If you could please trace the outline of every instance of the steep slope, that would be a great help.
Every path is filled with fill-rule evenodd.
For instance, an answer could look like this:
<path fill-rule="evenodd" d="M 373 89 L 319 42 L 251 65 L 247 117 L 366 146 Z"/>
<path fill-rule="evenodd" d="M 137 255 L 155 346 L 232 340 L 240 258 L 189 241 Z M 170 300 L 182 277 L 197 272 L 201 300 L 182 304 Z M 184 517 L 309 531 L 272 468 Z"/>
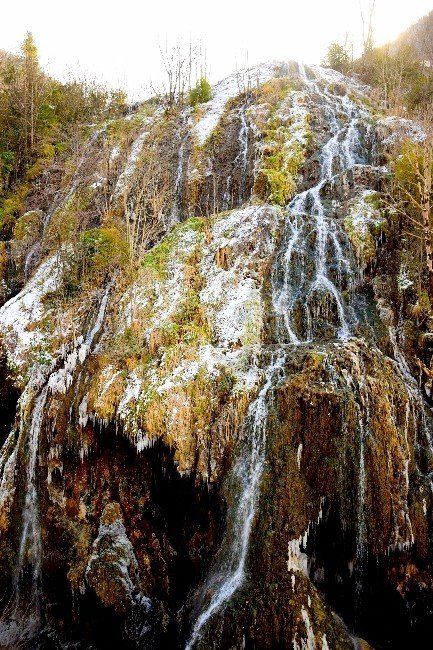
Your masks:
<path fill-rule="evenodd" d="M 265 66 L 219 83 L 208 104 L 166 112 L 152 101 L 125 118 L 94 127 L 79 155 L 59 175 L 52 169 L 55 189 L 39 212 L 32 196 L 8 247 L 9 262 L 4 271 L 5 295 L 22 286 L 0 309 L 5 386 L 4 414 L 8 425 L 17 416 L 0 454 L 0 544 L 5 567 L 0 579 L 5 595 L 0 630 L 2 647 L 73 647 L 336 648 L 373 647 L 421 647 L 433 614 L 431 525 L 433 443 L 430 410 L 411 372 L 412 356 L 406 357 L 402 306 L 405 290 L 399 253 L 398 221 L 383 201 L 396 145 L 406 137 L 423 137 L 416 124 L 383 118 L 371 107 L 367 88 L 333 71 L 291 63 Z"/>
<path fill-rule="evenodd" d="M 433 63 L 433 48 L 432 44 L 433 34 L 433 11 L 430 11 L 429 13 L 421 18 L 400 36 L 395 45 L 398 47 L 402 45 L 408 45 L 413 47 L 420 59 L 426 63 L 430 67 Z"/>

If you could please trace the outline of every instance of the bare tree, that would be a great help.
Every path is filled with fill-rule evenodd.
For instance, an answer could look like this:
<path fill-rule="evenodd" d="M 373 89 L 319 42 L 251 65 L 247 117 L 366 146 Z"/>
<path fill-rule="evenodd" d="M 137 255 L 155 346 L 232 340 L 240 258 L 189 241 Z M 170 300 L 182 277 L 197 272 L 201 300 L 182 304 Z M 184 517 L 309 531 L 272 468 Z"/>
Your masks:
<path fill-rule="evenodd" d="M 171 144 L 167 141 L 165 129 L 161 129 L 161 125 L 155 124 L 152 129 L 140 155 L 139 161 L 123 192 L 123 206 L 130 257 L 134 264 L 139 263 L 151 244 L 155 242 L 167 227 L 165 210 L 170 203 L 171 187 L 170 167 L 167 161 L 171 151 L 166 148 Z"/>
<path fill-rule="evenodd" d="M 367 17 L 364 14 L 361 3 L 360 4 L 360 8 L 362 24 L 363 52 L 363 57 L 369 54 L 373 48 L 373 19 L 375 7 L 375 0 L 372 0 L 369 9 Z"/>
<path fill-rule="evenodd" d="M 201 43 L 195 44 L 191 42 L 185 46 L 178 42 L 174 47 L 167 44 L 163 47 L 159 47 L 163 70 L 165 74 L 162 86 L 162 98 L 165 102 L 168 108 L 183 104 L 187 93 L 191 90 L 192 85 L 202 78 L 206 77 L 206 52 Z"/>
<path fill-rule="evenodd" d="M 428 15 L 423 17 L 415 26 L 414 31 L 414 44 L 424 63 L 429 67 L 433 67 L 433 10 Z"/>

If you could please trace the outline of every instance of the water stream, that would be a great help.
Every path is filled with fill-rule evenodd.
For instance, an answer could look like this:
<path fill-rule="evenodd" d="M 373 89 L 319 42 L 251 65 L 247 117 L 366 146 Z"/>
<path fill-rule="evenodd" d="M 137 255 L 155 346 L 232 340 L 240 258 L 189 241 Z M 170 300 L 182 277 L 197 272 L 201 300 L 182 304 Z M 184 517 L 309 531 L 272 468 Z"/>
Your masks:
<path fill-rule="evenodd" d="M 240 166 L 240 173 L 239 194 L 238 198 L 239 204 L 240 206 L 246 198 L 245 193 L 247 185 L 247 181 L 249 158 L 250 126 L 247 119 L 246 111 L 248 107 L 248 102 L 243 104 L 239 111 L 240 127 L 238 140 L 239 144 L 239 152 L 235 160 L 234 167 Z"/>
<path fill-rule="evenodd" d="M 280 350 L 265 371 L 265 382 L 257 397 L 250 406 L 245 422 L 246 440 L 242 455 L 235 463 L 231 479 L 238 497 L 231 509 L 227 531 L 213 568 L 204 586 L 198 608 L 200 612 L 194 624 L 185 650 L 191 650 L 203 636 L 206 624 L 218 610 L 224 607 L 244 581 L 251 529 L 257 503 L 265 455 L 267 421 L 271 398 L 279 381 L 284 377 L 284 366 L 290 350 L 287 344 L 298 345 L 322 339 L 322 330 L 328 329 L 326 338 L 347 339 L 356 320 L 354 311 L 342 295 L 352 292 L 359 280 L 359 271 L 346 235 L 340 225 L 330 215 L 322 193 L 328 183 L 332 182 L 335 174 L 344 172 L 361 160 L 362 143 L 358 123 L 364 112 L 347 98 L 330 94 L 307 76 L 305 68 L 300 65 L 299 70 L 308 100 L 320 106 L 329 136 L 319 152 L 319 177 L 314 185 L 295 196 L 288 207 L 284 235 L 272 272 L 272 304 L 276 319 L 275 338 Z M 244 143 L 241 153 L 246 163 L 248 138 L 247 123 L 243 120 L 240 137 Z M 362 467 L 363 476 L 359 496 L 359 509 L 362 514 L 365 485 L 365 471 Z M 363 439 L 360 439 L 360 464 L 363 465 Z M 202 604 L 209 592 L 212 596 L 203 609 Z M 364 520 L 361 513 L 361 527 Z"/>
<path fill-rule="evenodd" d="M 265 373 L 265 381 L 257 397 L 249 407 L 244 425 L 247 437 L 244 453 L 235 464 L 231 478 L 232 489 L 237 495 L 229 520 L 225 543 L 223 542 L 220 560 L 207 582 L 205 592 L 212 591 L 212 596 L 208 604 L 198 617 L 193 627 L 191 636 L 186 646 L 186 650 L 190 650 L 201 636 L 205 624 L 220 607 L 228 601 L 243 582 L 251 529 L 253 522 L 265 457 L 265 444 L 268 415 L 271 396 L 282 377 L 285 360 L 285 355 L 282 351 L 278 354 L 274 355 Z"/>
<path fill-rule="evenodd" d="M 183 196 L 185 181 L 187 176 L 189 156 L 189 151 L 188 147 L 190 138 L 190 133 L 188 128 L 188 124 L 191 110 L 187 109 L 181 117 L 181 122 L 176 172 L 174 179 L 174 197 L 169 219 L 168 228 L 182 220 L 182 208 L 184 196 Z"/>
<path fill-rule="evenodd" d="M 14 647 L 22 641 L 34 638 L 38 633 L 43 623 L 41 603 L 42 590 L 42 566 L 43 556 L 38 487 L 38 462 L 40 442 L 45 413 L 45 407 L 49 394 L 66 390 L 69 386 L 68 377 L 72 382 L 72 375 L 78 363 L 82 364 L 90 350 L 93 343 L 102 326 L 107 306 L 112 283 L 109 283 L 104 291 L 96 313 L 90 324 L 86 337 L 77 340 L 78 348 L 67 355 L 61 367 L 50 374 L 42 389 L 36 397 L 29 418 L 26 413 L 34 395 L 30 386 L 22 395 L 20 412 L 21 416 L 17 447 L 25 449 L 25 493 L 22 515 L 21 533 L 13 582 L 13 595 L 0 620 L 0 647 Z"/>
<path fill-rule="evenodd" d="M 278 333 L 293 344 L 312 341 L 321 336 L 326 329 L 332 337 L 336 335 L 343 340 L 347 339 L 356 320 L 354 310 L 343 295 L 352 293 L 360 278 L 360 271 L 357 266 L 345 232 L 331 214 L 332 210 L 323 197 L 323 193 L 327 186 L 333 182 L 337 173 L 342 174 L 367 157 L 357 124 L 366 113 L 345 96 L 331 95 L 326 91 L 320 89 L 317 82 L 308 78 L 304 67 L 299 65 L 300 76 L 304 83 L 308 97 L 322 107 L 322 111 L 330 136 L 318 154 L 319 176 L 316 184 L 294 197 L 289 205 L 283 243 L 273 269 L 272 288 L 273 307 L 276 316 Z"/>

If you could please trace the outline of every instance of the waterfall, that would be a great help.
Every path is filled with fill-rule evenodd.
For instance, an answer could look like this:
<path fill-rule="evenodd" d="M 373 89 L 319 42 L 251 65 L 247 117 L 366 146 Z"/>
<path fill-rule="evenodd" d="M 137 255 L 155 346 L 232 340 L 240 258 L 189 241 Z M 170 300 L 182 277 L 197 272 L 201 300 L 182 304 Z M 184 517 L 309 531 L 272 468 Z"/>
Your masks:
<path fill-rule="evenodd" d="M 249 407 L 244 425 L 247 435 L 246 448 L 235 464 L 232 477 L 233 487 L 237 494 L 222 548 L 221 557 L 205 586 L 205 592 L 212 591 L 212 596 L 209 603 L 196 620 L 185 650 L 190 650 L 200 638 L 205 625 L 215 612 L 228 601 L 243 582 L 250 535 L 259 493 L 259 487 L 264 465 L 266 433 L 269 404 L 272 393 L 281 377 L 285 361 L 285 356 L 282 352 L 272 358 L 271 362 L 265 372 L 265 381 L 257 397 Z"/>
<path fill-rule="evenodd" d="M 297 346 L 302 343 L 320 340 L 322 332 L 316 327 L 319 320 L 332 329 L 332 338 L 348 339 L 356 319 L 354 313 L 343 297 L 343 291 L 353 291 L 359 279 L 359 272 L 346 235 L 340 226 L 329 214 L 321 193 L 326 185 L 332 182 L 336 173 L 344 173 L 360 160 L 361 140 L 358 128 L 358 120 L 364 112 L 346 97 L 338 97 L 320 89 L 318 83 L 308 78 L 305 68 L 300 65 L 299 74 L 309 99 L 320 105 L 330 136 L 319 152 L 319 178 L 313 186 L 295 196 L 287 208 L 287 217 L 281 246 L 276 256 L 271 276 L 272 304 L 276 320 L 275 338 L 280 351 L 272 360 L 265 372 L 265 382 L 257 397 L 250 406 L 244 424 L 247 439 L 242 454 L 235 463 L 231 477 L 237 496 L 230 512 L 227 532 L 217 556 L 217 560 L 202 590 L 203 594 L 211 593 L 211 599 L 195 620 L 186 650 L 190 650 L 203 637 L 204 627 L 211 617 L 226 604 L 244 581 L 250 535 L 257 502 L 265 455 L 267 422 L 270 400 L 279 381 L 283 377 L 286 358 L 285 343 Z M 359 493 L 360 537 L 362 546 L 365 526 L 364 517 L 365 483 L 364 450 L 364 429 L 360 433 L 360 480 Z M 241 110 L 240 153 L 236 159 L 246 170 L 248 138 L 248 128 L 244 114 Z"/>
<path fill-rule="evenodd" d="M 171 226 L 181 221 L 182 217 L 183 190 L 187 171 L 188 161 L 188 145 L 190 137 L 190 133 L 188 127 L 188 123 L 190 114 L 190 110 L 188 108 L 183 114 L 181 119 L 184 132 L 180 131 L 180 142 L 178 151 L 176 172 L 174 179 L 174 196 L 168 225 Z"/>
<path fill-rule="evenodd" d="M 93 324 L 89 330 L 85 338 L 85 343 L 89 349 L 90 348 L 96 336 L 99 332 L 101 328 L 104 319 L 107 306 L 108 302 L 109 295 L 114 283 L 114 279 L 112 282 L 108 283 L 101 300 L 99 306 L 97 314 Z"/>
<path fill-rule="evenodd" d="M 245 191 L 247 184 L 248 161 L 249 149 L 249 137 L 250 127 L 247 120 L 246 111 L 249 103 L 245 103 L 239 110 L 240 127 L 238 140 L 239 144 L 239 152 L 235 160 L 235 169 L 239 164 L 240 168 L 239 199 L 239 204 L 242 204 L 245 197 Z"/>
<path fill-rule="evenodd" d="M 0 626 L 0 645 L 10 647 L 20 640 L 32 638 L 39 630 L 41 625 L 41 585 L 42 563 L 42 539 L 39 514 L 39 504 L 37 484 L 37 467 L 40 435 L 44 414 L 44 410 L 48 394 L 48 387 L 46 385 L 35 401 L 31 417 L 28 438 L 28 459 L 26 468 L 25 487 L 25 496 L 22 514 L 22 526 L 15 573 L 13 581 L 14 596 L 2 618 Z M 23 435 L 26 420 L 22 420 L 20 427 L 19 441 Z M 25 406 L 22 410 L 22 416 Z"/>
<path fill-rule="evenodd" d="M 360 275 L 345 233 L 336 221 L 328 213 L 322 193 L 326 186 L 333 182 L 336 173 L 344 173 L 361 160 L 361 139 L 357 125 L 364 112 L 346 97 L 333 96 L 319 88 L 318 84 L 307 77 L 304 66 L 300 66 L 299 73 L 305 85 L 307 95 L 321 105 L 330 136 L 319 153 L 319 177 L 316 184 L 294 197 L 288 207 L 283 243 L 272 272 L 272 299 L 279 335 L 285 337 L 288 342 L 297 345 L 303 342 L 310 342 L 319 336 L 318 321 L 322 320 L 327 328 L 331 327 L 333 334 L 343 340 L 347 339 L 356 320 L 354 311 L 342 296 L 344 290 L 353 291 L 359 280 Z"/>
<path fill-rule="evenodd" d="M 24 278 L 28 280 L 35 264 L 39 261 L 42 249 L 41 245 L 46 231 L 56 211 L 63 207 L 67 207 L 72 200 L 80 185 L 83 181 L 81 174 L 85 163 L 95 144 L 101 135 L 106 129 L 106 124 L 104 126 L 96 130 L 89 138 L 77 163 L 75 171 L 66 192 L 61 187 L 56 193 L 47 212 L 44 216 L 42 222 L 42 227 L 39 238 L 31 247 L 26 256 L 24 264 Z"/>
<path fill-rule="evenodd" d="M 17 578 L 16 582 L 18 583 L 19 575 L 23 573 L 25 563 L 28 562 L 33 567 L 32 578 L 32 592 L 38 594 L 40 585 L 42 549 L 37 486 L 37 463 L 40 434 L 48 392 L 48 386 L 45 386 L 35 402 L 32 414 L 28 439 L 28 451 L 29 455 L 26 476 L 26 482 L 25 501 L 23 509 L 22 529 L 18 555 Z M 40 600 L 36 594 L 35 601 Z"/>
<path fill-rule="evenodd" d="M 232 173 L 228 174 L 225 183 L 225 189 L 223 199 L 222 208 L 227 210 L 233 208 L 235 204 L 240 205 L 248 198 L 245 196 L 248 185 L 249 157 L 250 149 L 250 137 L 251 127 L 247 118 L 246 112 L 249 105 L 248 99 L 239 109 L 238 114 L 240 125 L 237 144 L 238 152 L 233 163 Z M 232 186 L 233 174 L 239 173 L 239 179 L 237 203 L 233 196 L 233 188 Z"/>
<path fill-rule="evenodd" d="M 17 447 L 23 448 L 27 437 L 26 457 L 25 495 L 22 516 L 21 532 L 17 558 L 17 563 L 13 581 L 13 595 L 0 620 L 0 646 L 14 647 L 22 641 L 34 638 L 42 627 L 42 610 L 41 606 L 42 586 L 42 562 L 43 554 L 39 507 L 39 500 L 37 483 L 39 447 L 47 400 L 50 393 L 65 392 L 72 382 L 72 375 L 78 362 L 82 365 L 94 341 L 102 326 L 113 282 L 109 282 L 99 303 L 95 317 L 91 322 L 86 336 L 77 338 L 78 347 L 68 354 L 60 368 L 51 373 L 35 400 L 29 420 L 26 416 L 27 409 L 33 397 L 32 386 L 27 387 L 21 399 L 21 419 Z"/>

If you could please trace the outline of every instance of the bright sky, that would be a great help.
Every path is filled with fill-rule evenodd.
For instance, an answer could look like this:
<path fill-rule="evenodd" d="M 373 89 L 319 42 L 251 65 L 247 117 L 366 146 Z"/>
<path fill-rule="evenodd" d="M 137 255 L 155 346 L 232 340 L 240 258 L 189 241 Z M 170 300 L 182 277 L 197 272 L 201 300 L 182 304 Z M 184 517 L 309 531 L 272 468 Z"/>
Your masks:
<path fill-rule="evenodd" d="M 346 33 L 358 49 L 362 35 L 360 5 L 367 14 L 371 0 L 209 0 L 125 0 L 115 2 L 108 0 L 3 0 L 1 4 L 0 49 L 17 52 L 26 32 L 31 30 L 36 38 L 42 66 L 53 75 L 64 79 L 69 72 L 76 76 L 86 75 L 112 85 L 126 87 L 131 95 L 138 97 L 147 93 L 149 81 L 157 82 L 161 77 L 161 66 L 158 45 L 201 40 L 206 48 L 209 78 L 213 83 L 238 68 L 264 61 L 297 59 L 309 63 L 320 62 L 330 41 L 343 41 Z M 374 19 L 374 44 L 382 44 L 396 37 L 412 23 L 433 9 L 433 0 L 376 0 Z"/>

